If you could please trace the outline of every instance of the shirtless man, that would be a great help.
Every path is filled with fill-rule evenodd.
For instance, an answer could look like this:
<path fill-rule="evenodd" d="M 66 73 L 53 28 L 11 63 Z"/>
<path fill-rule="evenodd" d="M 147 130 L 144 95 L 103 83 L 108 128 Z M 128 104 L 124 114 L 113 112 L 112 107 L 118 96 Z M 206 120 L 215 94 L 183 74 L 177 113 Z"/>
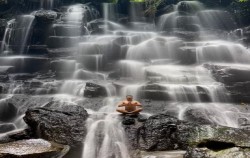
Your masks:
<path fill-rule="evenodd" d="M 126 98 L 127 100 L 121 102 L 121 104 L 120 102 L 116 111 L 121 113 L 124 114 L 140 114 L 138 113 L 142 111 L 142 105 L 137 101 L 133 101 L 133 96 L 131 95 L 127 95 Z"/>

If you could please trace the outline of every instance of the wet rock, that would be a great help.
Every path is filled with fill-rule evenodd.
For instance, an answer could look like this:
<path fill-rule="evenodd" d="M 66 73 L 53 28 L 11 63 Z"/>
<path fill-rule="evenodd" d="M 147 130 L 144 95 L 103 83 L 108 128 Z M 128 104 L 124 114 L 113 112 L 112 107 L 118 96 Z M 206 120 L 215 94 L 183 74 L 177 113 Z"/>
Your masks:
<path fill-rule="evenodd" d="M 135 123 L 135 119 L 131 118 L 125 117 L 122 122 L 123 125 L 131 125 Z"/>
<path fill-rule="evenodd" d="M 57 18 L 57 13 L 53 11 L 49 10 L 38 10 L 40 11 L 36 11 L 31 14 L 34 15 L 37 21 L 44 23 L 49 23 L 53 21 Z"/>
<path fill-rule="evenodd" d="M 107 92 L 106 88 L 100 85 L 93 83 L 89 82 L 85 84 L 87 85 L 86 86 L 84 92 L 84 97 L 94 97 L 107 96 Z"/>
<path fill-rule="evenodd" d="M 16 129 L 15 125 L 11 123 L 7 123 L 5 124 L 0 124 L 0 133 L 3 133 L 11 131 L 15 129 Z"/>
<path fill-rule="evenodd" d="M 73 73 L 76 67 L 76 63 L 75 60 L 65 60 L 59 59 L 61 60 L 55 60 L 51 62 L 51 70 L 57 72 L 69 72 Z"/>
<path fill-rule="evenodd" d="M 0 74 L 6 74 L 14 72 L 14 69 L 16 69 L 12 66 L 0 66 Z"/>
<path fill-rule="evenodd" d="M 187 31 L 173 31 L 171 34 L 183 39 L 189 41 L 198 40 L 199 38 L 199 32 Z"/>
<path fill-rule="evenodd" d="M 7 75 L 1 75 L 0 73 L 0 80 L 1 82 L 5 82 L 9 80 L 9 76 Z M 1 90 L 0 89 L 0 91 L 1 91 Z"/>
<path fill-rule="evenodd" d="M 166 87 L 160 86 L 162 85 L 154 84 L 148 84 L 146 85 L 141 87 L 140 90 L 139 94 L 140 98 L 145 99 L 162 100 L 169 100 L 170 98 L 168 94 L 166 92 Z"/>
<path fill-rule="evenodd" d="M 12 142 L 20 140 L 31 139 L 32 139 L 33 135 L 32 131 L 29 129 L 23 129 L 19 130 L 10 131 L 7 133 L 3 133 L 1 136 L 0 140 L 0 144 Z"/>
<path fill-rule="evenodd" d="M 230 30 L 234 30 L 237 26 L 237 25 L 232 17 L 229 12 L 220 10 L 214 10 L 208 11 L 210 10 L 204 10 L 206 11 L 201 11 L 198 13 L 197 14 L 198 17 L 201 22 L 202 26 L 208 28 L 213 29 Z M 213 17 L 217 17 L 218 18 L 213 18 Z M 207 20 L 208 19 L 210 20 Z"/>
<path fill-rule="evenodd" d="M 17 114 L 17 112 L 18 110 L 16 106 L 11 103 L 9 103 L 9 102 L 5 100 L 1 100 L 0 103 L 0 121 L 9 121 L 15 118 Z"/>
<path fill-rule="evenodd" d="M 250 102 L 250 97 L 249 99 L 250 91 L 250 87 L 249 89 L 250 81 L 250 76 L 249 78 L 250 68 L 248 67 L 241 66 L 227 65 L 221 65 L 205 64 L 204 67 L 208 69 L 216 80 L 219 82 L 223 83 L 228 91 L 232 99 L 232 101 L 241 103 L 244 102 Z"/>
<path fill-rule="evenodd" d="M 80 70 L 77 70 L 74 74 L 75 79 L 89 80 L 93 79 L 104 80 L 105 78 L 106 77 L 102 74 L 94 72 L 89 71 L 82 69 L 78 69 Z"/>
<path fill-rule="evenodd" d="M 186 109 L 183 117 L 185 118 L 183 119 L 194 123 L 201 124 L 213 124 L 215 123 L 211 121 L 207 116 L 213 115 L 210 113 L 212 112 L 206 111 L 206 109 L 188 108 L 190 109 Z"/>
<path fill-rule="evenodd" d="M 137 155 L 134 156 L 134 158 L 183 158 L 183 156 L 185 153 L 185 151 L 181 151 L 177 150 L 178 151 L 156 151 L 152 152 L 142 151 L 137 152 Z"/>
<path fill-rule="evenodd" d="M 25 74 L 16 74 L 12 75 L 12 79 L 15 80 L 29 80 L 35 77 L 36 76 L 32 74 L 28 74 L 24 73 Z"/>
<path fill-rule="evenodd" d="M 49 55 L 48 53 L 49 57 L 53 58 L 64 57 L 74 56 L 74 55 L 76 51 L 76 49 L 74 48 L 60 48 L 56 49 L 48 49 Z"/>
<path fill-rule="evenodd" d="M 50 48 L 64 48 L 73 47 L 77 45 L 81 40 L 81 37 L 77 36 L 75 37 L 59 36 L 50 36 L 48 39 L 47 44 L 49 49 Z"/>
<path fill-rule="evenodd" d="M 148 116 L 141 114 L 139 116 L 138 114 L 137 120 L 140 122 L 145 122 L 148 118 Z"/>
<path fill-rule="evenodd" d="M 26 73 L 32 73 L 44 70 L 48 70 L 49 66 L 49 62 L 48 58 L 38 57 L 34 57 L 16 56 L 7 56 L 5 57 L 0 57 L 0 66 L 6 66 L 6 65 L 15 67 L 15 72 Z M 35 65 L 37 66 L 34 66 Z"/>
<path fill-rule="evenodd" d="M 76 146 L 82 143 L 86 133 L 85 121 L 89 115 L 84 108 L 73 103 L 65 102 L 54 102 L 52 101 L 43 107 L 28 109 L 24 118 L 24 120 L 30 127 L 33 131 L 37 131 L 36 136 L 48 140 L 63 144 L 67 144 L 72 146 Z"/>
<path fill-rule="evenodd" d="M 30 45 L 28 48 L 28 52 L 26 53 L 34 55 L 39 55 L 48 54 L 47 46 L 45 45 Z"/>
<path fill-rule="evenodd" d="M 250 150 L 249 148 L 245 148 L 233 147 L 234 148 L 230 148 L 222 150 L 217 151 L 211 150 L 207 148 L 189 148 L 184 156 L 184 158 L 236 158 L 234 157 L 241 158 L 245 158 L 250 156 Z"/>
<path fill-rule="evenodd" d="M 143 123 L 136 122 L 135 124 L 129 125 L 123 125 L 127 134 L 130 143 L 130 147 L 137 149 L 151 151 L 174 150 L 178 149 L 181 150 L 185 150 L 189 147 L 203 147 L 212 146 L 214 150 L 222 150 L 221 147 L 226 146 L 231 148 L 236 146 L 239 147 L 250 147 L 250 145 L 247 138 L 250 133 L 250 131 L 243 129 L 238 129 L 220 126 L 208 125 L 200 125 L 193 123 L 181 121 L 169 115 L 165 114 L 158 114 L 150 117 Z"/>
<path fill-rule="evenodd" d="M 120 79 L 121 75 L 120 72 L 116 71 L 109 73 L 108 78 L 113 79 Z"/>
<path fill-rule="evenodd" d="M 23 140 L 9 143 L 1 144 L 0 147 L 0 158 L 31 158 L 29 157 L 36 158 L 41 158 L 41 157 L 45 158 L 49 158 L 53 157 L 58 158 L 64 156 L 69 150 L 69 146 L 57 144 L 57 143 L 50 142 L 40 139 L 31 139 L 27 140 Z"/>
<path fill-rule="evenodd" d="M 62 25 L 55 25 L 54 27 L 54 31 L 56 36 L 77 36 L 86 35 L 88 34 L 88 30 L 83 26 L 79 25 L 68 25 L 64 24 L 66 25 L 60 24 Z"/>

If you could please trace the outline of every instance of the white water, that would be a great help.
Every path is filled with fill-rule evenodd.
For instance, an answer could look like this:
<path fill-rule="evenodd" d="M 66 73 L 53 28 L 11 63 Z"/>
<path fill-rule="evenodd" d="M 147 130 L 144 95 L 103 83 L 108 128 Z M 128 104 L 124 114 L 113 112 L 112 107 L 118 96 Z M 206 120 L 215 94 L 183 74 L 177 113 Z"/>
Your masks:
<path fill-rule="evenodd" d="M 87 121 L 87 134 L 86 138 L 84 142 L 84 146 L 83 151 L 82 158 L 108 158 L 112 157 L 119 158 L 130 158 L 128 150 L 126 144 L 126 138 L 125 133 L 122 126 L 121 125 L 121 120 L 119 119 L 121 116 L 114 112 L 116 108 L 116 102 L 115 98 L 107 98 L 106 103 L 103 103 L 107 105 L 102 108 L 97 112 L 93 112 L 90 117 Z"/>
<path fill-rule="evenodd" d="M 18 53 L 21 54 L 25 53 L 25 47 L 27 46 L 31 31 L 32 31 L 32 27 L 35 17 L 31 15 L 20 15 L 22 16 L 18 16 L 17 18 L 10 21 L 9 21 L 6 29 L 5 32 L 2 45 L 1 47 L 1 51 L 2 53 L 7 52 L 4 54 L 7 54 L 11 52 L 12 51 L 10 47 L 10 45 L 18 46 Z"/>
<path fill-rule="evenodd" d="M 40 8 L 50 10 L 52 10 L 54 6 L 54 0 L 40 0 Z"/>

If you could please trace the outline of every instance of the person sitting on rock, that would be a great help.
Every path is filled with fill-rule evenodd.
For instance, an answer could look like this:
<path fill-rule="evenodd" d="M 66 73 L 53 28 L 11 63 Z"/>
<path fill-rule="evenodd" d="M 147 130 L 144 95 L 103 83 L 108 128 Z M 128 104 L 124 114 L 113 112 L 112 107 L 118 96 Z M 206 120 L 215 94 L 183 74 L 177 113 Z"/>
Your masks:
<path fill-rule="evenodd" d="M 127 95 L 126 98 L 126 100 L 125 100 L 120 103 L 119 103 L 118 107 L 116 111 L 121 113 L 124 114 L 133 114 L 137 115 L 138 114 L 143 110 L 142 107 L 141 103 L 140 103 L 137 101 L 133 101 L 133 96 L 131 95 Z"/>

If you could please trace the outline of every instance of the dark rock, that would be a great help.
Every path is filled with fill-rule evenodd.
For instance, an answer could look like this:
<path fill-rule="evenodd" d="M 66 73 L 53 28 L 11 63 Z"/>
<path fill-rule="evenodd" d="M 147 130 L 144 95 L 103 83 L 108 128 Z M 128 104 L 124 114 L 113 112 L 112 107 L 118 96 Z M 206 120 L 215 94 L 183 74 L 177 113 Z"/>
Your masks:
<path fill-rule="evenodd" d="M 197 61 L 196 51 L 196 47 L 180 47 L 179 51 L 177 53 L 177 59 L 179 59 L 182 65 L 183 64 L 195 64 Z"/>
<path fill-rule="evenodd" d="M 16 129 L 15 125 L 11 123 L 8 123 L 4 124 L 0 124 L 0 133 L 5 133 L 13 130 Z"/>
<path fill-rule="evenodd" d="M 5 82 L 9 80 L 9 76 L 7 75 L 0 75 L 0 80 L 1 82 Z"/>
<path fill-rule="evenodd" d="M 104 80 L 105 78 L 106 77 L 102 74 L 98 73 L 85 70 L 81 69 L 80 69 L 76 71 L 74 75 L 75 79 L 89 80 L 93 79 Z"/>
<path fill-rule="evenodd" d="M 147 84 L 147 85 L 140 87 L 140 89 L 139 94 L 138 94 L 140 98 L 145 99 L 162 100 L 170 100 L 170 96 L 166 93 L 166 87 L 160 86 L 162 85 L 154 84 Z"/>
<path fill-rule="evenodd" d="M 248 148 L 233 147 L 233 148 L 224 149 L 222 150 L 216 151 L 206 148 L 189 148 L 184 156 L 184 158 L 220 158 L 224 157 L 229 158 L 236 158 L 234 157 L 241 158 L 245 158 L 250 156 L 250 149 Z"/>
<path fill-rule="evenodd" d="M 135 119 L 131 118 L 125 117 L 122 122 L 123 125 L 131 125 L 135 123 Z"/>
<path fill-rule="evenodd" d="M 29 157 L 36 158 L 42 158 L 40 157 L 47 158 L 52 158 L 50 157 L 58 158 L 64 156 L 69 150 L 69 146 L 65 145 L 58 144 L 53 142 L 49 142 L 41 139 L 30 139 L 28 140 L 24 140 L 13 142 L 2 144 L 0 146 L 0 158 L 31 158 Z"/>
<path fill-rule="evenodd" d="M 76 49 L 72 47 L 73 48 L 64 48 L 52 49 L 48 49 L 49 55 L 49 57 L 56 58 L 61 57 L 65 57 L 74 56 L 76 52 Z"/>
<path fill-rule="evenodd" d="M 118 71 L 113 72 L 109 73 L 108 78 L 113 79 L 120 79 L 121 75 Z"/>
<path fill-rule="evenodd" d="M 159 114 L 150 117 L 142 124 L 138 122 L 134 124 L 130 125 L 123 125 L 128 138 L 130 143 L 130 147 L 136 149 L 152 151 L 173 150 L 179 149 L 180 150 L 185 150 L 189 147 L 208 147 L 212 144 L 213 150 L 219 150 L 226 149 L 222 146 L 233 147 L 235 146 L 240 147 L 250 147 L 250 145 L 247 139 L 250 132 L 249 130 L 232 128 L 220 126 L 208 125 L 200 125 L 179 120 L 169 115 L 165 114 Z"/>
<path fill-rule="evenodd" d="M 9 121 L 15 118 L 17 114 L 18 109 L 17 108 L 16 106 L 12 104 L 5 100 L 1 100 L 0 105 L 0 121 Z"/>
<path fill-rule="evenodd" d="M 60 36 L 50 36 L 48 39 L 47 44 L 49 49 L 50 48 L 64 48 L 73 47 L 77 45 L 81 40 L 81 37 L 77 36 L 76 37 Z"/>
<path fill-rule="evenodd" d="M 0 66 L 0 74 L 6 74 L 14 72 L 14 69 L 16 69 L 12 66 Z"/>
<path fill-rule="evenodd" d="M 51 70 L 57 72 L 69 72 L 73 73 L 76 67 L 76 61 L 74 60 L 64 60 L 60 59 L 62 60 L 55 60 L 51 62 Z"/>
<path fill-rule="evenodd" d="M 27 80 L 31 79 L 35 77 L 35 75 L 31 74 L 14 74 L 12 78 L 14 80 Z"/>
<path fill-rule="evenodd" d="M 237 66 L 229 65 L 221 65 L 205 64 L 204 67 L 208 69 L 216 80 L 224 84 L 234 102 L 241 102 L 239 103 L 246 102 L 250 102 L 249 96 L 250 94 L 250 87 L 249 89 L 250 83 L 250 79 L 249 75 L 250 71 L 250 68 L 246 67 Z"/>
<path fill-rule="evenodd" d="M 8 132 L 1 136 L 0 140 L 0 144 L 7 143 L 15 141 L 28 139 L 32 139 L 33 135 L 32 131 L 28 129 L 22 129 L 20 130 L 16 130 Z"/>
<path fill-rule="evenodd" d="M 229 12 L 220 10 L 206 10 L 204 11 L 200 11 L 197 15 L 203 26 L 204 27 L 212 29 L 230 30 L 234 30 L 237 26 L 237 25 L 234 20 L 232 16 L 231 16 Z M 218 18 L 213 18 L 216 17 Z"/>
<path fill-rule="evenodd" d="M 144 122 L 149 118 L 145 115 L 142 114 L 138 115 L 137 119 L 139 123 L 140 122 Z"/>
<path fill-rule="evenodd" d="M 86 132 L 85 122 L 88 116 L 88 114 L 84 108 L 75 104 L 67 102 L 51 102 L 44 106 L 44 107 L 29 109 L 26 113 L 24 120 L 30 127 L 33 131 L 37 131 L 36 136 L 42 138 L 63 144 L 67 144 L 72 146 L 76 146 L 82 143 L 83 140 L 87 131 Z"/>
<path fill-rule="evenodd" d="M 79 36 L 86 35 L 88 34 L 88 30 L 83 26 L 79 25 L 69 25 L 63 24 L 59 24 L 54 26 L 54 30 L 55 36 Z"/>
<path fill-rule="evenodd" d="M 31 14 L 34 15 L 37 21 L 39 22 L 46 23 L 50 23 L 54 21 L 57 17 L 57 13 L 53 11 L 49 10 L 38 10 L 40 11 L 36 11 Z"/>
<path fill-rule="evenodd" d="M 183 117 L 185 118 L 183 119 L 194 123 L 201 124 L 213 124 L 215 123 L 211 121 L 207 116 L 213 115 L 210 113 L 212 112 L 210 112 L 205 109 L 190 108 L 186 109 Z"/>
<path fill-rule="evenodd" d="M 107 96 L 107 92 L 106 88 L 100 85 L 93 83 L 90 82 L 86 83 L 86 86 L 84 92 L 84 96 L 87 97 L 94 97 Z"/>
<path fill-rule="evenodd" d="M 28 48 L 28 52 L 26 53 L 34 55 L 39 55 L 48 54 L 47 46 L 45 45 L 30 45 Z"/>
<path fill-rule="evenodd" d="M 199 38 L 199 34 L 200 36 L 199 32 L 187 31 L 173 31 L 171 34 L 183 39 L 189 41 L 198 40 Z"/>
<path fill-rule="evenodd" d="M 6 57 L 0 57 L 0 66 L 4 66 L 9 65 L 7 66 L 12 66 L 15 68 L 15 72 L 30 73 L 32 73 L 44 70 L 48 70 L 49 66 L 49 62 L 48 58 L 38 57 L 33 57 L 15 56 L 8 56 Z M 35 65 L 37 66 L 34 66 Z"/>

